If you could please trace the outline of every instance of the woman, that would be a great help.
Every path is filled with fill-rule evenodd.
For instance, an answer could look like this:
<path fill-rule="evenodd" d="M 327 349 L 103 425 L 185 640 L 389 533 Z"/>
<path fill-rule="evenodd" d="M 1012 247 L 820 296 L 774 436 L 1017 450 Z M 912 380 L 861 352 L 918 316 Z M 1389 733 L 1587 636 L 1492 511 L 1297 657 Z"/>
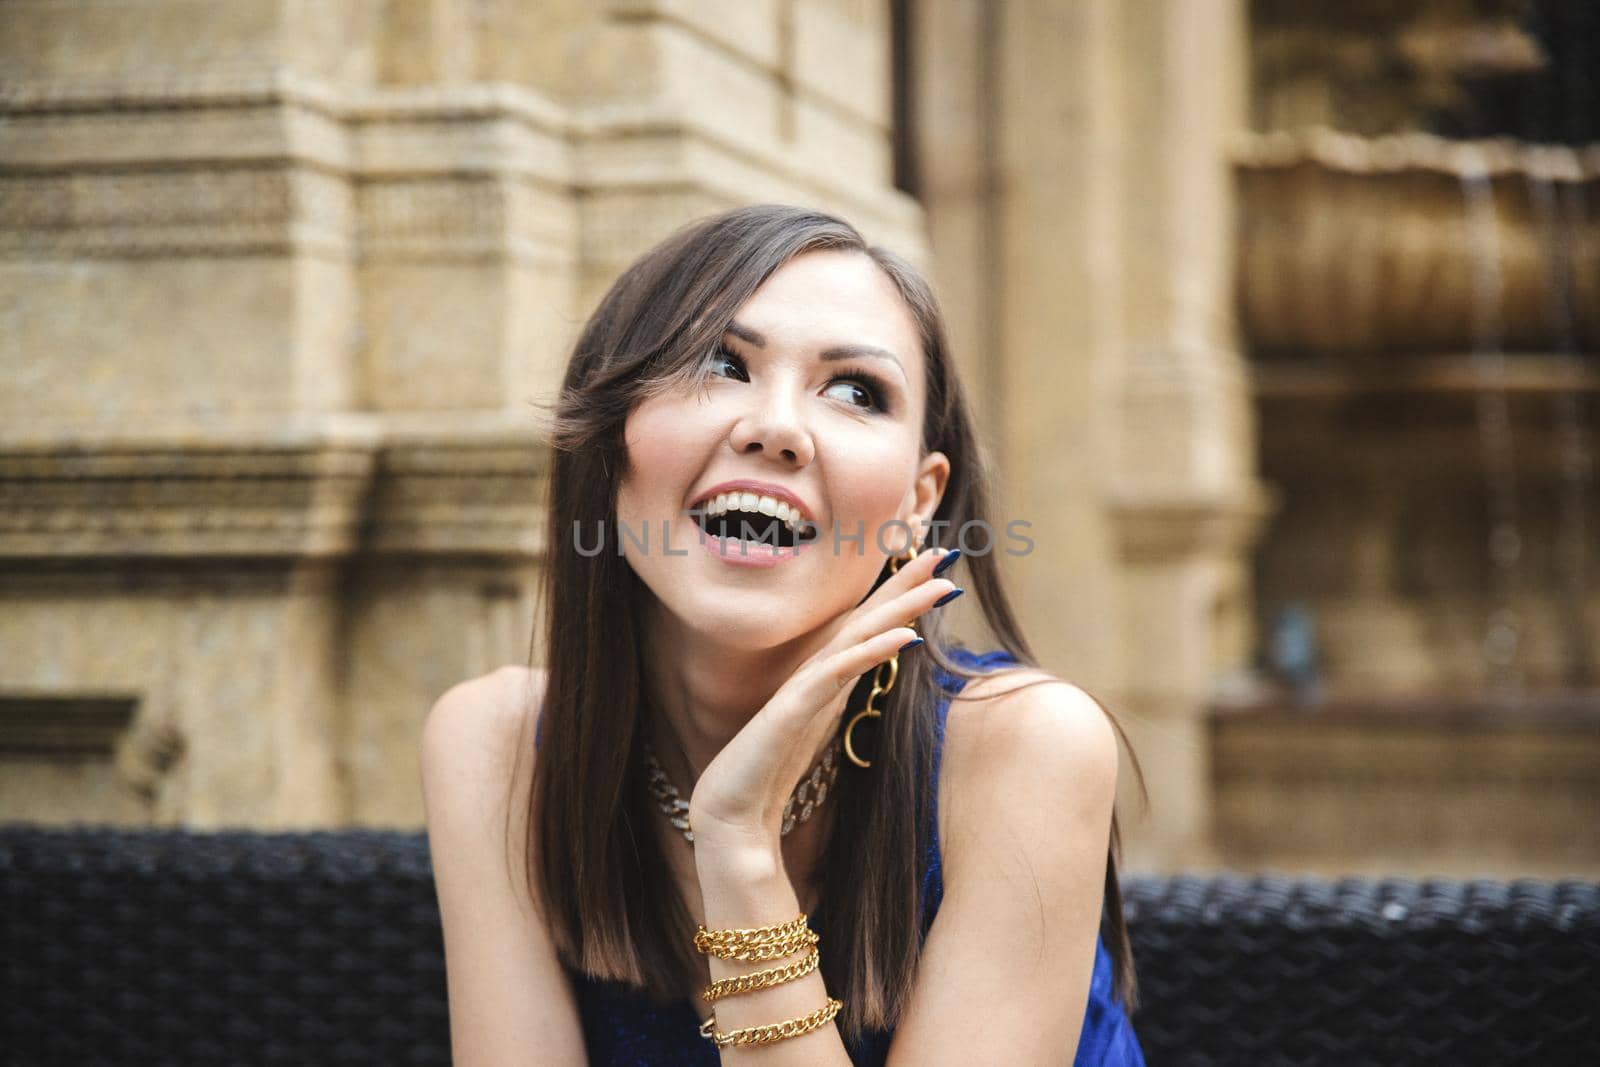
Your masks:
<path fill-rule="evenodd" d="M 611 287 L 577 341 L 555 409 L 541 671 L 509 667 L 450 689 L 430 712 L 421 742 L 426 809 L 445 937 L 454 1057 L 460 1067 L 507 1064 L 867 1063 L 1143 1063 L 1124 1006 L 1133 1006 L 1134 975 L 1117 886 L 1116 724 L 1091 696 L 1035 668 L 1000 583 L 995 553 L 1023 543 L 989 525 L 986 470 L 929 285 L 906 263 L 830 215 L 771 204 L 728 212 L 680 231 L 637 261 Z M 945 640 L 939 607 L 958 595 L 958 561 L 1001 648 L 980 657 Z"/>

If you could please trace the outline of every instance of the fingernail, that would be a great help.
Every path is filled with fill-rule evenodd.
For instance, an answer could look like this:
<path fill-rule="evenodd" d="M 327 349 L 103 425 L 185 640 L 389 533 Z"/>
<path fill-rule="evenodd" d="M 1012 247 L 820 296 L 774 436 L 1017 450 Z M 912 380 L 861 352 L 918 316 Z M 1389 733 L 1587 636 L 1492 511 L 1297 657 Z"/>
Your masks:
<path fill-rule="evenodd" d="M 949 551 L 936 565 L 932 572 L 932 577 L 937 577 L 941 575 L 958 561 L 961 555 L 961 550 L 957 548 Z"/>
<path fill-rule="evenodd" d="M 961 587 L 957 587 L 943 596 L 931 606 L 938 607 L 943 605 L 961 595 L 965 589 Z"/>
<path fill-rule="evenodd" d="M 902 646 L 899 651 L 905 651 L 925 643 L 925 639 L 921 637 L 918 637 Z"/>

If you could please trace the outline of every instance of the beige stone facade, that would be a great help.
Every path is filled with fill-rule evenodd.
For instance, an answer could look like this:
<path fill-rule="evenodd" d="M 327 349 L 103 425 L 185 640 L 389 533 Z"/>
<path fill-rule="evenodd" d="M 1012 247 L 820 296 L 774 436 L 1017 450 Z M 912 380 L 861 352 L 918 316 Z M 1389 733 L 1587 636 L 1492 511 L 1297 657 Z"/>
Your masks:
<path fill-rule="evenodd" d="M 1470 569 L 1471 539 L 1448 518 L 1481 470 L 1456 437 L 1374 432 L 1365 373 L 1399 329 L 1413 348 L 1458 349 L 1473 278 L 1459 268 L 1467 230 L 1440 222 L 1438 177 L 1375 183 L 1305 161 L 1327 143 L 1242 136 L 1359 114 L 1345 92 L 1359 77 L 1301 61 L 1316 44 L 1273 4 L 1229 0 L 936 0 L 916 5 L 852 0 L 12 0 L 0 13 L 0 819 L 228 826 L 420 825 L 416 735 L 430 702 L 455 681 L 529 656 L 546 456 L 535 422 L 588 310 L 629 260 L 685 221 L 744 202 L 781 201 L 833 209 L 931 271 L 1001 479 L 1000 514 L 1030 521 L 1035 552 L 1006 562 L 1025 625 L 1044 664 L 1101 697 L 1129 732 L 1151 795 L 1145 812 L 1125 761 L 1120 799 L 1129 869 L 1253 866 L 1542 873 L 1600 865 L 1575 819 L 1600 782 L 1593 722 L 1564 697 L 1523 721 L 1474 730 L 1415 704 L 1452 681 L 1481 682 L 1479 601 L 1408 595 L 1400 471 L 1448 472 L 1459 496 L 1434 496 L 1428 552 Z M 1396 709 L 1386 721 L 1360 700 L 1305 723 L 1231 701 L 1251 674 L 1261 606 L 1311 581 L 1336 682 Z M 1441 290 L 1379 284 L 1353 290 L 1338 239 L 1352 232 Z M 1506 324 L 1539 330 L 1535 249 L 1512 240 Z M 1303 356 L 1361 352 L 1331 379 Z M 1548 587 L 1529 616 L 1558 633 Z M 1474 825 L 1526 847 L 1473 846 Z M 1293 228 L 1310 215 L 1336 222 L 1311 238 Z M 1401 111 L 1430 81 L 1384 104 Z"/>
<path fill-rule="evenodd" d="M 1155 792 L 1151 819 L 1126 816 L 1134 864 L 1177 865 L 1204 854 L 1208 800 L 1198 712 L 1218 658 L 1237 662 L 1249 646 L 1243 555 L 1258 517 L 1238 348 L 1226 325 L 1231 233 L 1224 140 L 1241 119 L 1239 4 L 918 4 L 909 23 L 921 203 L 893 187 L 891 4 L 814 0 L 750 2 L 207 4 L 151 0 L 143 3 L 20 3 L 8 11 L 4 229 L 12 374 L 0 388 L 5 693 L 53 721 L 116 721 L 15 743 L 0 801 L 9 816 L 219 824 L 417 823 L 414 735 L 429 701 L 457 678 L 526 657 L 542 455 L 526 402 L 546 396 L 586 309 L 630 258 L 683 221 L 740 202 L 775 199 L 831 207 L 935 273 L 1005 481 L 1001 508 L 1032 523 L 1038 551 L 1011 569 L 1026 621 L 1045 660 L 1122 711 Z M 1193 32 L 1221 51 L 1204 59 L 1176 46 Z"/>
<path fill-rule="evenodd" d="M 419 825 L 416 737 L 425 710 L 454 681 L 528 657 L 544 452 L 534 421 L 587 310 L 629 259 L 687 220 L 749 200 L 797 201 L 839 211 L 880 241 L 927 262 L 921 210 L 890 184 L 887 7 L 856 2 L 392 2 L 23 0 L 0 13 L 5 122 L 0 125 L 0 324 L 0 817 L 220 826 Z"/>

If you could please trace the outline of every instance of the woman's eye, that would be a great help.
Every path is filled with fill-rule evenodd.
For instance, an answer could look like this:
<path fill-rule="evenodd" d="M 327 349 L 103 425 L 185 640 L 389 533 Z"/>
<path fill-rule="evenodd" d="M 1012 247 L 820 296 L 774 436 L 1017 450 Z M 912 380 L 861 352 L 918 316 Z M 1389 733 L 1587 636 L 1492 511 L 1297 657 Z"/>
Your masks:
<path fill-rule="evenodd" d="M 841 388 L 853 391 L 853 393 L 840 393 L 846 402 L 858 407 L 882 409 L 882 404 L 874 391 L 866 385 L 852 378 L 838 378 L 828 385 L 830 390 Z"/>
<path fill-rule="evenodd" d="M 871 411 L 887 411 L 884 388 L 865 374 L 858 373 L 853 375 L 836 377 L 827 385 L 827 390 L 844 389 L 849 391 L 837 394 L 846 404 Z M 708 358 L 709 372 L 714 377 L 732 376 L 738 380 L 748 380 L 742 358 L 724 345 L 719 345 Z"/>
<path fill-rule="evenodd" d="M 709 359 L 712 374 L 717 376 L 719 367 L 726 365 L 737 367 L 742 367 L 742 362 L 738 356 L 725 347 L 719 346 L 712 354 Z"/>

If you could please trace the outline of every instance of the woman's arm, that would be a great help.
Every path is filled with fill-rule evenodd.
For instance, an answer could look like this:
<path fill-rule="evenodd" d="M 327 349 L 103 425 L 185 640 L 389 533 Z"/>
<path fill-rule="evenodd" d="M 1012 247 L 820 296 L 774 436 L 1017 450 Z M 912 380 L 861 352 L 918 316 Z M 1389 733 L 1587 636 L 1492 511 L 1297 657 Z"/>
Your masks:
<path fill-rule="evenodd" d="M 991 687 L 1008 694 L 977 702 L 951 702 L 941 775 L 942 851 L 945 894 L 924 948 L 910 1005 L 891 1044 L 889 1064 L 1071 1064 L 1087 1005 L 1100 918 L 1118 759 L 1115 734 L 1104 712 L 1084 691 L 1061 681 L 1009 691 L 1042 672 L 1019 670 L 969 683 L 968 692 L 976 697 Z"/>
<path fill-rule="evenodd" d="M 695 858 L 708 929 L 734 929 L 764 926 L 796 916 L 801 911 L 794 889 L 785 873 L 781 854 L 759 842 L 719 842 L 704 836 L 697 825 Z M 805 1017 L 829 1003 L 830 996 L 819 969 L 773 987 L 743 993 L 713 1004 L 717 1029 L 724 1032 Z M 850 1061 L 837 1025 L 831 1022 L 824 1028 L 749 1051 L 735 1047 L 720 1050 L 722 1064 L 743 1064 L 757 1059 L 767 1067 L 848 1067 Z M 710 957 L 709 972 L 714 981 L 773 967 L 775 963 L 731 961 Z M 817 951 L 827 951 L 829 945 L 820 944 Z"/>
<path fill-rule="evenodd" d="M 584 1065 L 586 1056 L 576 1004 L 541 917 L 542 905 L 528 893 L 524 857 L 529 759 L 515 760 L 519 742 L 531 745 L 545 686 L 544 672 L 509 667 L 455 686 L 440 698 L 427 717 L 421 744 L 422 777 L 430 847 L 444 934 L 453 1061 L 456 1067 L 494 1067 L 516 1064 Z M 507 801 L 512 804 L 509 839 L 507 833 Z"/>
<path fill-rule="evenodd" d="M 687 813 L 695 835 L 695 860 L 707 927 L 713 929 L 746 928 L 785 922 L 796 916 L 800 908 L 783 866 L 780 817 L 787 793 L 838 726 L 853 682 L 905 649 L 917 632 L 907 625 L 956 588 L 953 582 L 930 574 L 943 553 L 931 549 L 908 562 L 842 621 L 826 645 L 800 665 L 761 709 L 718 753 L 697 780 Z M 716 1029 L 725 1032 L 803 1018 L 820 1026 L 761 1049 L 760 1060 L 770 1067 L 847 1067 L 849 1061 L 820 970 L 813 970 L 804 977 L 716 1002 Z M 708 964 L 713 981 L 737 976 L 761 965 L 711 958 Z M 743 1063 L 749 1057 L 742 1049 L 722 1048 L 722 1063 Z"/>

